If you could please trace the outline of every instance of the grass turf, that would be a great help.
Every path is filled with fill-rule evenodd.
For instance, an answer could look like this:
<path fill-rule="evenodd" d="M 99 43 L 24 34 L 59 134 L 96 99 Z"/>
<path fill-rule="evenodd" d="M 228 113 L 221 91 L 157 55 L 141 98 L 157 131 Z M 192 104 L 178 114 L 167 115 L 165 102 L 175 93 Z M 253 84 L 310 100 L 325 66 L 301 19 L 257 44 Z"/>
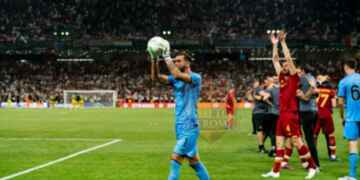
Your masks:
<path fill-rule="evenodd" d="M 75 110 L 59 109 L 32 110 L 0 109 L 0 178 L 65 156 L 82 150 L 91 147 L 108 142 L 106 139 L 123 139 L 122 142 L 88 153 L 16 178 L 17 179 L 119 179 L 151 179 L 158 180 L 167 178 L 168 172 L 169 158 L 175 143 L 175 137 L 173 129 L 173 110 L 159 109 L 79 109 Z M 270 170 L 273 160 L 265 155 L 258 154 L 255 137 L 249 134 L 251 127 L 250 119 L 251 115 L 251 110 L 238 110 L 236 117 L 238 125 L 235 129 L 226 131 L 215 141 L 209 141 L 208 136 L 202 136 L 199 141 L 201 159 L 207 167 L 213 180 L 234 179 L 262 179 L 259 175 Z M 327 159 L 327 154 L 324 137 L 320 136 L 319 147 L 319 154 L 323 171 L 315 179 L 334 179 L 347 173 L 347 143 L 342 137 L 342 129 L 336 111 L 334 115 L 336 124 L 337 150 L 340 161 L 330 163 Z M 291 171 L 283 170 L 280 179 L 303 179 L 307 173 L 301 167 L 295 152 L 290 163 L 295 169 Z M 96 141 L 41 141 L 33 138 L 77 138 L 100 139 Z M 184 163 L 181 174 L 181 179 L 188 180 L 197 179 L 192 169 Z M 20 138 L 28 138 L 25 140 L 8 138 Z"/>

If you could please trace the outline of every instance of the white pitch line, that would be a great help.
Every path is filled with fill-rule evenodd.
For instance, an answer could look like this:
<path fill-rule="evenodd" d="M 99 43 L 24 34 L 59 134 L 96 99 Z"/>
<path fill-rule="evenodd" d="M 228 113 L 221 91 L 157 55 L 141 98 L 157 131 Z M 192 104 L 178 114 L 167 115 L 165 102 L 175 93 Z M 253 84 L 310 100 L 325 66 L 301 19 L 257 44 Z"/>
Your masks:
<path fill-rule="evenodd" d="M 12 137 L 6 138 L 4 137 L 0 137 L 0 141 L 71 141 L 82 142 L 80 141 L 87 142 L 101 142 L 111 140 L 113 139 L 99 138 L 22 138 Z"/>
<path fill-rule="evenodd" d="M 27 174 L 34 171 L 50 166 L 61 162 L 75 157 L 93 151 L 122 141 L 121 139 L 116 139 L 109 142 L 99 145 L 83 150 L 69 155 L 55 160 L 49 162 L 41 165 L 36 166 L 32 168 L 19 172 L 9 175 L 5 177 L 0 178 L 0 180 L 8 180 L 22 175 Z"/>

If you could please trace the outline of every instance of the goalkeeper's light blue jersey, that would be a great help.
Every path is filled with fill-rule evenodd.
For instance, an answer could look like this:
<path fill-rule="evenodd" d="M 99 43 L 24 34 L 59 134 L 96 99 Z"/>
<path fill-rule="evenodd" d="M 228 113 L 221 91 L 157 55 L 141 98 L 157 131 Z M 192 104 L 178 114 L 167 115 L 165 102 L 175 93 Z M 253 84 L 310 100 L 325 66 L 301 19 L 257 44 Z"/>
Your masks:
<path fill-rule="evenodd" d="M 171 74 L 168 78 L 169 83 L 173 86 L 175 101 L 175 113 L 176 117 L 175 122 L 177 132 L 184 130 L 189 130 L 198 127 L 198 122 L 197 103 L 201 88 L 201 76 L 198 74 L 190 71 L 191 83 L 183 82 L 185 81 L 175 79 Z"/>
<path fill-rule="evenodd" d="M 348 75 L 343 79 L 340 81 L 338 89 L 338 95 L 339 97 L 343 97 L 345 100 L 345 110 L 346 108 L 345 117 L 345 121 L 355 122 L 353 121 L 359 122 L 360 120 L 360 74 L 358 73 L 355 73 Z"/>

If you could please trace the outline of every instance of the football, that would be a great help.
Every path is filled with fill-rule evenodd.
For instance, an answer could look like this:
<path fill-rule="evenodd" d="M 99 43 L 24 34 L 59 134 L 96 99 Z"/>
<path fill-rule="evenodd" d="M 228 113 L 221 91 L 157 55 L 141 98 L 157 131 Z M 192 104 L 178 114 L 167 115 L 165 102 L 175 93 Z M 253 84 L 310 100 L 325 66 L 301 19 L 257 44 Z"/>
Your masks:
<path fill-rule="evenodd" d="M 147 46 L 147 51 L 152 55 L 155 57 L 156 57 L 160 56 L 164 49 L 170 48 L 169 47 L 169 42 L 161 37 L 157 36 L 155 36 L 148 41 Z"/>

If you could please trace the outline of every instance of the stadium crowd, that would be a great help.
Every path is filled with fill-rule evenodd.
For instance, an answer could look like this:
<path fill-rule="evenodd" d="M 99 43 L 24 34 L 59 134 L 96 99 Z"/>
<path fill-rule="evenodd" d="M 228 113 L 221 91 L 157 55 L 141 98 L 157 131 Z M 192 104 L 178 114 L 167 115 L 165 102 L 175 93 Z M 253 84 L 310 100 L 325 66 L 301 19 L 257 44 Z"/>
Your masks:
<path fill-rule="evenodd" d="M 263 38 L 267 29 L 286 29 L 290 34 L 288 39 L 297 40 L 317 40 L 338 41 L 351 32 L 358 32 L 360 19 L 352 10 L 351 4 L 346 1 L 329 0 L 325 3 L 309 0 L 291 1 L 278 0 L 274 1 L 266 0 L 257 1 L 247 0 L 231 0 L 227 1 L 217 0 L 208 0 L 196 1 L 180 0 L 170 1 L 160 0 L 150 1 L 144 0 L 128 1 L 96 0 L 92 1 L 78 0 L 40 1 L 34 0 L 0 0 L 0 42 L 21 42 L 50 40 L 55 38 L 54 32 L 68 32 L 73 39 L 118 39 L 122 40 L 135 39 L 146 39 L 165 30 L 171 30 L 171 37 L 179 39 L 183 38 L 200 40 L 215 39 Z"/>
<path fill-rule="evenodd" d="M 14 102 L 23 101 L 28 98 L 36 102 L 45 102 L 54 99 L 59 103 L 63 102 L 63 90 L 96 90 L 100 89 L 109 90 L 116 90 L 120 99 L 130 100 L 137 102 L 163 101 L 167 102 L 172 101 L 172 92 L 166 87 L 151 81 L 149 75 L 149 63 L 143 55 L 134 55 L 134 60 L 129 60 L 127 57 L 115 59 L 108 62 L 64 62 L 50 61 L 42 62 L 20 61 L 0 61 L 0 101 L 5 102 L 11 100 Z M 254 79 L 260 79 L 266 75 L 273 74 L 273 68 L 270 60 L 261 61 L 255 61 L 247 60 L 243 61 L 224 58 L 220 59 L 209 59 L 207 60 L 199 58 L 192 61 L 192 68 L 197 72 L 201 73 L 203 79 L 202 84 L 202 88 L 200 101 L 209 102 L 218 102 L 223 101 L 230 84 L 236 87 L 236 96 L 239 101 L 244 100 L 251 89 L 250 85 Z M 337 67 L 341 67 L 341 61 L 333 54 L 327 51 L 322 54 L 319 52 L 306 56 L 306 61 L 300 63 L 305 65 L 315 74 L 329 74 L 333 81 L 338 81 L 342 75 L 342 71 Z M 161 67 L 163 73 L 168 73 L 165 67 Z M 260 54 L 265 52 L 259 51 Z"/>
<path fill-rule="evenodd" d="M 192 1 L 182 0 L 168 1 L 162 0 L 148 1 L 144 0 L 128 1 L 95 0 L 91 1 L 79 0 L 40 1 L 34 0 L 0 0 L 0 41 L 2 45 L 10 43 L 53 40 L 59 37 L 53 33 L 68 32 L 72 40 L 100 39 L 119 40 L 132 40 L 141 39 L 146 40 L 150 37 L 163 31 L 171 31 L 167 38 L 203 40 L 210 42 L 215 39 L 225 40 L 258 39 L 268 38 L 265 32 L 269 29 L 286 29 L 289 33 L 288 39 L 302 42 L 308 40 L 341 41 L 348 33 L 359 31 L 360 18 L 350 18 L 355 15 L 350 4 L 345 1 L 330 0 L 326 3 L 316 2 L 308 0 L 293 1 L 275 0 L 277 1 L 263 0 L 257 2 L 249 0 L 212 0 Z M 52 61 L 42 62 L 22 62 L 0 61 L 0 101 L 21 101 L 27 98 L 37 101 L 47 101 L 54 98 L 57 102 L 63 102 L 63 90 L 76 89 L 106 89 L 117 90 L 120 98 L 140 102 L 159 101 L 172 101 L 171 91 L 150 81 L 145 57 L 141 57 L 136 61 L 130 61 L 124 58 L 115 58 L 111 62 L 75 63 L 69 63 Z M 211 60 L 196 59 L 192 66 L 196 71 L 201 73 L 203 78 L 203 89 L 200 101 L 222 101 L 226 92 L 226 88 L 231 84 L 236 87 L 238 100 L 242 100 L 249 91 L 249 84 L 255 79 L 272 72 L 272 65 L 267 61 L 247 61 L 240 57 L 242 61 L 222 57 L 217 59 L 215 55 Z M 336 69 L 339 65 L 339 57 L 333 55 L 334 50 L 325 50 L 321 52 L 313 52 L 309 49 L 311 56 L 299 57 L 306 60 L 306 65 L 316 73 L 327 71 L 337 81 L 341 71 Z M 271 57 L 271 51 L 264 49 L 253 49 L 247 57 Z"/>

